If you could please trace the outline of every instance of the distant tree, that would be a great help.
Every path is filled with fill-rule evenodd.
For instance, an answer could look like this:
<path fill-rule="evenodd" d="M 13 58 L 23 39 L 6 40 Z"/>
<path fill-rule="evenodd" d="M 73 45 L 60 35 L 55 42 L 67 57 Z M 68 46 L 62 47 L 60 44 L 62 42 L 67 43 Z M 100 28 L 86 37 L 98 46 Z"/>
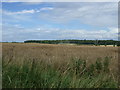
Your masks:
<path fill-rule="evenodd" d="M 118 43 L 117 41 L 117 46 L 120 46 L 120 40 Z"/>
<path fill-rule="evenodd" d="M 115 47 L 115 43 L 113 43 L 113 47 Z"/>
<path fill-rule="evenodd" d="M 106 41 L 104 45 L 107 46 L 107 42 Z"/>
<path fill-rule="evenodd" d="M 98 46 L 98 40 L 96 40 L 95 43 L 96 46 Z"/>

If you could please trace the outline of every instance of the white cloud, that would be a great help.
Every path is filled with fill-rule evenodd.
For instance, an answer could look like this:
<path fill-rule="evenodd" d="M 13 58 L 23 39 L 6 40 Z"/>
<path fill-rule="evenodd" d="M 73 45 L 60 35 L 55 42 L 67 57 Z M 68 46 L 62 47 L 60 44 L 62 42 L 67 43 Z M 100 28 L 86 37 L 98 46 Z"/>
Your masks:
<path fill-rule="evenodd" d="M 34 5 L 41 4 L 43 2 L 22 2 L 23 5 Z"/>
<path fill-rule="evenodd" d="M 36 12 L 32 9 L 33 10 L 24 10 L 20 12 L 16 12 L 17 14 L 21 14 L 24 13 L 22 14 L 27 13 L 32 13 Z"/>
<path fill-rule="evenodd" d="M 25 28 L 19 25 L 3 25 L 3 41 L 22 41 L 30 39 L 36 39 L 34 40 L 39 39 L 39 40 L 42 39 L 94 39 L 92 40 L 98 39 L 102 39 L 102 40 L 106 39 L 111 40 L 109 39 L 117 40 L 118 38 L 118 29 L 116 28 L 108 28 L 108 30 L 93 30 L 89 31 L 85 29 L 63 29 L 65 30 L 58 28 L 47 28 L 43 27 L 33 28 Z"/>
<path fill-rule="evenodd" d="M 55 8 L 48 7 L 44 7 L 46 8 L 41 8 L 40 11 L 49 10 L 53 10 Z"/>
<path fill-rule="evenodd" d="M 35 10 L 31 9 L 33 10 L 25 10 L 14 12 L 7 11 L 3 10 L 3 12 L 2 10 L 3 14 L 10 15 L 23 14 L 27 14 L 31 13 L 31 14 L 35 13 Z"/>
<path fill-rule="evenodd" d="M 20 11 L 16 11 L 12 12 L 14 11 L 1 10 L 3 18 L 3 21 L 8 22 L 18 22 L 27 21 L 25 22 L 30 21 L 32 22 L 32 19 L 33 21 L 36 16 L 37 18 L 37 14 L 35 13 L 41 13 L 41 11 L 47 11 L 45 10 L 49 11 L 47 10 L 53 10 L 53 8 L 49 7 L 43 7 L 45 8 L 37 9 L 31 9 L 29 10 L 25 9 Z M 39 18 L 38 17 L 38 19 L 39 19 Z"/>
<path fill-rule="evenodd" d="M 108 31 L 106 30 L 94 30 L 90 31 L 86 30 L 66 30 L 59 32 L 62 34 L 58 37 L 63 39 L 65 38 L 69 38 L 68 39 L 70 38 L 77 39 L 95 39 L 93 40 L 98 39 L 116 39 L 116 41 L 118 37 L 118 33 L 117 28 L 113 28 L 115 29 L 109 29 Z M 117 31 L 114 31 L 115 30 Z"/>
<path fill-rule="evenodd" d="M 43 0 L 2 0 L 2 2 L 43 2 Z"/>
<path fill-rule="evenodd" d="M 9 15 L 13 15 L 26 14 L 32 14 L 37 13 L 43 11 L 49 10 L 53 10 L 55 8 L 49 7 L 45 7 L 40 9 L 34 10 L 36 9 L 26 10 L 18 11 L 14 12 L 3 10 L 2 11 L 3 14 Z"/>
<path fill-rule="evenodd" d="M 22 21 L 27 22 L 29 22 L 27 21 L 31 22 L 33 17 L 33 15 L 35 12 L 36 11 L 32 9 L 30 10 L 25 10 L 13 12 L 5 10 L 2 10 L 2 16 L 3 20 L 2 18 L 3 23 L 13 23 L 24 22 Z"/>
<path fill-rule="evenodd" d="M 30 28 L 24 29 L 26 28 L 20 28 L 22 27 L 18 25 L 8 26 L 4 26 L 3 29 L 3 40 L 6 41 L 23 41 L 27 39 L 117 39 L 118 35 L 117 23 L 117 3 L 52 3 L 53 5 L 53 7 L 44 7 L 40 9 L 23 10 L 21 11 L 12 12 L 4 10 L 3 11 L 3 21 L 5 21 L 9 23 L 14 22 L 32 21 L 37 16 L 32 16 L 34 13 L 34 15 L 38 15 L 39 13 L 39 18 L 37 17 L 38 20 L 43 19 L 41 20 L 46 20 L 53 23 L 60 23 L 65 24 L 75 20 L 79 21 L 81 23 L 95 26 L 102 27 L 108 27 L 108 30 L 87 30 L 86 28 L 82 30 L 80 29 L 76 30 L 69 30 L 57 28 L 48 28 L 42 27 L 34 28 Z M 45 12 L 40 12 L 45 10 L 50 10 L 50 12 L 49 13 Z M 17 38 L 14 38 L 15 37 Z"/>
<path fill-rule="evenodd" d="M 11 17 L 15 17 L 16 20 L 18 17 L 18 21 L 20 17 L 24 18 L 24 17 L 26 18 L 31 16 L 29 15 L 24 15 L 26 14 L 30 14 L 39 13 L 40 20 L 41 19 L 43 19 L 54 22 L 55 23 L 64 23 L 64 24 L 68 23 L 73 20 L 76 20 L 84 24 L 93 25 L 93 26 L 106 27 L 117 27 L 118 23 L 117 21 L 118 19 L 118 12 L 117 8 L 118 10 L 118 6 L 117 4 L 119 3 L 78 3 L 80 2 L 76 3 L 72 3 L 68 2 L 69 3 L 64 3 L 60 2 L 62 3 L 50 3 L 54 6 L 52 7 L 44 7 L 40 9 L 23 10 L 22 11 L 12 12 L 3 10 L 3 14 L 7 15 L 11 15 Z M 40 11 L 45 11 L 47 10 L 51 11 L 49 13 L 47 12 L 42 12 Z"/>
<path fill-rule="evenodd" d="M 2 2 L 119 2 L 119 0 L 2 0 Z"/>
<path fill-rule="evenodd" d="M 49 11 L 55 9 L 51 7 L 45 7 L 38 10 L 35 10 L 36 13 L 38 13 L 42 11 Z"/>
<path fill-rule="evenodd" d="M 117 27 L 118 23 L 117 25 L 118 16 L 117 18 L 118 12 L 118 8 L 117 4 L 119 3 L 53 3 L 54 7 L 54 11 L 53 9 L 50 13 L 40 13 L 40 17 L 56 23 L 65 23 L 69 22 L 68 23 L 73 20 L 77 20 L 84 24 L 87 24 L 95 26 L 110 27 Z"/>

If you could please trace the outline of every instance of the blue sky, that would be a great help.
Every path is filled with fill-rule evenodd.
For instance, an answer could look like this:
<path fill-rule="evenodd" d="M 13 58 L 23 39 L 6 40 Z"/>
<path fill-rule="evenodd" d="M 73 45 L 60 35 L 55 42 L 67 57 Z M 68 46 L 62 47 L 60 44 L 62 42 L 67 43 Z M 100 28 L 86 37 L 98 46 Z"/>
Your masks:
<path fill-rule="evenodd" d="M 30 40 L 33 39 L 38 40 L 65 39 L 93 39 L 91 40 L 100 39 L 112 39 L 117 40 L 118 36 L 117 20 L 118 20 L 118 10 L 117 2 L 78 2 L 55 2 L 57 3 L 49 2 L 50 3 L 44 2 L 39 2 L 41 3 L 35 2 L 36 3 L 30 2 L 3 2 L 2 5 L 2 40 L 5 41 L 21 41 Z"/>

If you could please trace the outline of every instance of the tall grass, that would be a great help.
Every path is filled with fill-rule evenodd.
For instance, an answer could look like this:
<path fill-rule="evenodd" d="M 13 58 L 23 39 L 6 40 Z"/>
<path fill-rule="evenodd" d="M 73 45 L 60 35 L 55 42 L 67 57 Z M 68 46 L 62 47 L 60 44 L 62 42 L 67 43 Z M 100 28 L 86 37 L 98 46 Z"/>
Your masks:
<path fill-rule="evenodd" d="M 112 75 L 112 74 L 109 69 L 109 63 L 110 63 L 107 57 L 103 60 L 97 59 L 95 63 L 88 65 L 87 64 L 85 60 L 77 59 L 75 59 L 70 62 L 65 66 L 57 68 L 53 67 L 53 65 L 48 63 L 46 63 L 43 61 L 42 60 L 39 64 L 34 58 L 32 61 L 33 62 L 24 61 L 24 63 L 23 65 L 19 65 L 12 63 L 6 64 L 6 62 L 3 62 L 3 88 L 117 88 L 117 82 Z"/>
<path fill-rule="evenodd" d="M 12 43 L 4 43 L 2 49 L 2 64 L 3 72 L 2 70 L 3 82 L 3 88 L 116 88 L 118 83 L 117 82 L 117 77 L 115 77 L 119 75 L 116 74 L 118 70 L 118 60 L 118 52 L 117 47 L 106 47 L 96 46 L 98 47 L 92 46 L 87 46 L 67 45 L 62 45 L 32 44 L 26 44 L 20 43 L 22 44 Z"/>

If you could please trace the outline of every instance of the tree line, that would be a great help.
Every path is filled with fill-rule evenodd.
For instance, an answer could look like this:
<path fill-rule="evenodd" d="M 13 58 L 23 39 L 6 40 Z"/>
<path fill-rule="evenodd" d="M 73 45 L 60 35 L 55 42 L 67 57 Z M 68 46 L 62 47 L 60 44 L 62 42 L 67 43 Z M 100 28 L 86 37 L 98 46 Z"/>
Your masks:
<path fill-rule="evenodd" d="M 114 45 L 120 46 L 120 41 L 110 40 L 73 40 L 69 39 L 71 40 L 27 40 L 23 42 L 26 43 L 38 43 L 51 44 L 66 44 L 64 43 L 71 44 L 75 44 L 82 45 L 80 44 L 89 45 L 97 45 L 95 46 L 102 45 L 106 45 L 104 46 L 109 45 L 111 45 L 116 46 Z"/>
<path fill-rule="evenodd" d="M 64 43 L 73 44 L 78 44 L 91 45 L 97 45 L 95 46 L 100 45 L 106 45 L 104 46 L 109 45 L 115 45 L 120 46 L 120 41 L 110 40 L 27 40 L 23 42 L 26 43 L 38 43 L 51 44 L 66 44 Z"/>

